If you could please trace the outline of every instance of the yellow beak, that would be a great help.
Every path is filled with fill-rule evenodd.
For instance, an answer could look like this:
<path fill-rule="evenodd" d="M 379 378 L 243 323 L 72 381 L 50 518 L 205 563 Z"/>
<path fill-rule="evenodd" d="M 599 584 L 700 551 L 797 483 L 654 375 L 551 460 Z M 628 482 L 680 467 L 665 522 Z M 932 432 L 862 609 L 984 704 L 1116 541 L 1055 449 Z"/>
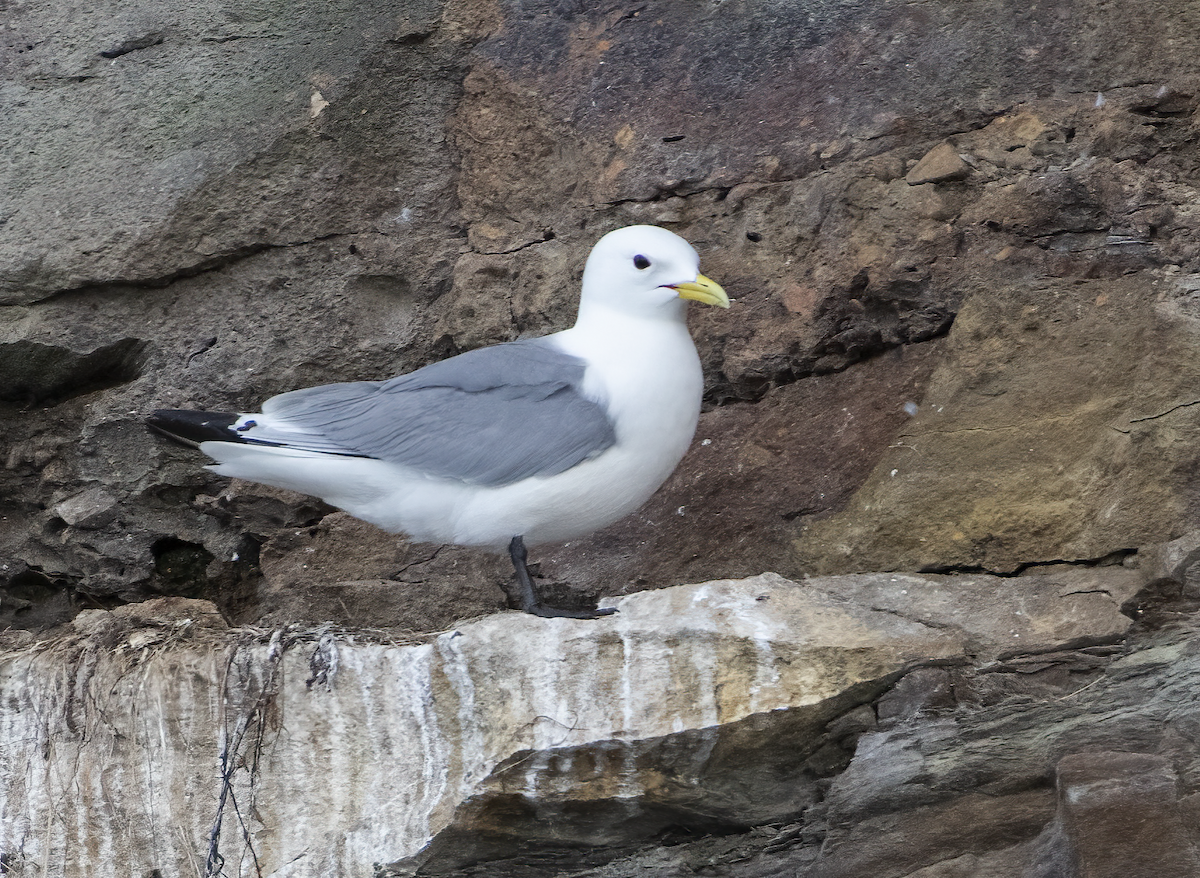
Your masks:
<path fill-rule="evenodd" d="M 680 298 L 692 300 L 705 304 L 726 308 L 730 308 L 730 301 L 726 293 L 720 285 L 703 275 L 698 275 L 695 281 L 668 285 L 677 291 Z"/>

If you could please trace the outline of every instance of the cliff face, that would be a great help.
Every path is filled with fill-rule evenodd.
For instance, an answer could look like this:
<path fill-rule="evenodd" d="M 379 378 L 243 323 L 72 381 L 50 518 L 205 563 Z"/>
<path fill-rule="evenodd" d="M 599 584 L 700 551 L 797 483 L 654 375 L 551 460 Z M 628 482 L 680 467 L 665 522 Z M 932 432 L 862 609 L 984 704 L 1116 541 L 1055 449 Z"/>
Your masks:
<path fill-rule="evenodd" d="M 0 864 L 21 875 L 218 874 L 405 873 L 830 875 L 1182 875 L 1195 873 L 1194 627 L 1200 364 L 1200 178 L 1195 109 L 1200 98 L 1200 22 L 1191 3 L 1028 5 L 993 2 L 567 4 L 454 1 L 187 7 L 12 5 L 0 33 L 6 124 L 0 132 L 0 605 L 4 764 Z M 479 552 L 406 543 L 298 495 L 220 479 L 144 433 L 143 414 L 156 406 L 252 410 L 266 396 L 305 385 L 394 374 L 465 349 L 569 326 L 585 253 L 606 230 L 638 221 L 665 225 L 686 237 L 737 302 L 729 312 L 692 315 L 709 384 L 696 443 L 676 474 L 643 510 L 594 537 L 536 552 L 546 592 L 621 601 L 620 616 L 584 625 L 499 616 L 507 561 Z"/>
<path fill-rule="evenodd" d="M 1135 773 L 1138 793 L 1178 824 L 1170 839 L 1153 838 L 1154 853 L 1191 863 L 1176 772 L 1195 772 L 1197 754 L 1166 731 L 1197 721 L 1190 640 L 1123 656 L 1121 642 L 1133 623 L 1119 608 L 1144 585 L 1139 572 L 1115 567 L 1084 571 L 1068 568 L 1015 578 L 863 574 L 790 581 L 775 574 L 644 592 L 618 600 L 619 614 L 603 623 L 497 614 L 409 644 L 335 632 L 229 630 L 207 602 L 170 597 L 76 616 L 73 633 L 8 652 L 0 671 L 5 697 L 0 730 L 16 756 L 7 767 L 3 843 L 18 874 L 223 874 L 312 876 L 374 874 L 626 874 L 646 867 L 687 875 L 696 856 L 711 856 L 719 874 L 892 874 L 964 855 L 1034 868 L 1044 855 L 1055 868 L 1075 856 L 1094 856 L 1102 825 L 1130 794 L 1121 778 Z M 1135 744 L 1155 752 L 1102 757 L 1094 749 Z M 1048 772 L 1058 763 L 1060 805 Z"/>

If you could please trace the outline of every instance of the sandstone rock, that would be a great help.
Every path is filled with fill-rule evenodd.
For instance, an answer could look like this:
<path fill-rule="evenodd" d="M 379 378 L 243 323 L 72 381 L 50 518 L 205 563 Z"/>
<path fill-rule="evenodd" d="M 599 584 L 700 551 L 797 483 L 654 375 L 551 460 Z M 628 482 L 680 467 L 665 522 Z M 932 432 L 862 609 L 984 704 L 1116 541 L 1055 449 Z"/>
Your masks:
<path fill-rule="evenodd" d="M 212 602 L 178 597 L 166 597 L 118 607 L 110 611 L 94 609 L 81 610 L 72 620 L 72 629 L 85 637 L 102 637 L 111 642 L 117 637 L 125 634 L 132 645 L 137 638 L 147 638 L 142 645 L 158 639 L 158 635 L 135 631 L 140 628 L 158 628 L 180 633 L 198 630 L 225 631 L 229 627 Z"/>
<path fill-rule="evenodd" d="M 766 566 L 800 576 L 790 549 L 796 520 L 838 509 L 861 482 L 872 463 L 909 419 L 903 403 L 919 398 L 936 357 L 936 349 L 909 348 L 865 364 L 861 371 L 833 374 L 787 384 L 756 405 L 725 405 L 702 414 L 693 448 L 661 491 L 635 514 L 591 537 L 566 546 L 540 548 L 533 553 L 547 582 L 565 582 L 578 589 L 598 588 L 601 594 L 623 593 L 668 584 L 680 575 L 693 579 L 753 575 Z"/>
<path fill-rule="evenodd" d="M 1044 167 L 1047 163 L 1044 157 L 1048 144 L 1053 142 L 1062 143 L 1066 138 L 1065 133 L 1028 110 L 1000 117 L 983 128 L 954 139 L 957 145 L 977 158 L 1001 168 L 1017 170 L 1033 170 Z"/>
<path fill-rule="evenodd" d="M 341 512 L 326 516 L 315 527 L 278 532 L 262 548 L 259 560 L 265 583 L 236 608 L 235 618 L 281 626 L 293 622 L 316 624 L 328 621 L 359 628 L 423 631 L 444 629 L 460 619 L 504 609 L 504 596 L 498 585 L 511 576 L 511 565 L 506 556 L 461 547 L 414 544 L 397 535 L 384 533 Z"/>
<path fill-rule="evenodd" d="M 919 411 L 844 512 L 809 525 L 796 544 L 801 561 L 815 571 L 973 567 L 1009 572 L 1030 561 L 1099 559 L 1186 527 L 1192 473 L 1197 471 L 1195 427 L 1184 413 L 1193 395 L 1196 334 L 1185 320 L 1164 320 L 1155 307 L 1158 284 L 1149 278 L 1082 282 L 1049 298 L 1034 286 L 1013 284 L 1002 298 L 978 293 L 965 303 L 949 339 L 951 351 L 935 373 Z M 969 459 L 982 462 L 973 471 L 954 463 Z"/>
<path fill-rule="evenodd" d="M 970 166 L 963 161 L 954 145 L 948 142 L 943 142 L 928 152 L 905 176 L 906 181 L 911 187 L 927 183 L 936 183 L 963 179 L 970 173 Z"/>
<path fill-rule="evenodd" d="M 120 626 L 118 622 L 109 611 L 94 609 L 85 609 L 76 614 L 71 621 L 72 628 L 78 633 L 85 636 L 101 636 L 118 630 Z"/>
<path fill-rule="evenodd" d="M 176 597 L 166 597 L 118 607 L 111 611 L 114 617 L 129 624 L 174 627 L 194 625 L 201 628 L 224 630 L 228 627 L 215 606 L 209 601 Z"/>

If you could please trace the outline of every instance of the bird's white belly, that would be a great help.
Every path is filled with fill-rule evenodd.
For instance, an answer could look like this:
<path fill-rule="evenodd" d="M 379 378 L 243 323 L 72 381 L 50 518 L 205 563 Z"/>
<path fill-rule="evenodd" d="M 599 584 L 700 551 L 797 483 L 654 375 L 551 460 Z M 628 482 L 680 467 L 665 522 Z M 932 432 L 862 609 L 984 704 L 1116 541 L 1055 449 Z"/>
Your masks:
<path fill-rule="evenodd" d="M 703 383 L 699 360 L 685 326 L 655 327 L 651 338 L 638 338 L 641 326 L 625 324 L 613 327 L 603 345 L 590 349 L 590 338 L 579 340 L 569 331 L 557 335 L 563 349 L 590 362 L 584 389 L 596 399 L 603 399 L 614 424 L 617 442 L 604 452 L 557 475 L 527 478 L 506 486 L 488 487 L 425 475 L 395 463 L 270 447 L 208 442 L 200 447 L 219 462 L 211 469 L 224 474 L 311 493 L 361 519 L 392 532 L 404 532 L 416 540 L 504 548 L 514 536 L 523 536 L 527 544 L 563 541 L 584 535 L 618 520 L 641 506 L 671 474 L 691 443 L 699 413 Z M 613 345 L 613 337 L 630 343 Z"/>
<path fill-rule="evenodd" d="M 584 535 L 616 521 L 640 507 L 658 488 L 675 468 L 687 447 L 686 441 L 681 447 L 659 447 L 654 455 L 639 454 L 617 445 L 598 457 L 555 476 L 529 479 L 504 487 L 478 490 L 463 509 L 453 541 L 471 544 L 503 546 L 514 536 L 522 534 L 527 544 L 563 541 Z"/>
<path fill-rule="evenodd" d="M 585 391 L 606 403 L 617 437 L 616 444 L 595 458 L 553 477 L 526 480 L 476 497 L 462 516 L 462 534 L 489 530 L 489 522 L 505 522 L 503 531 L 491 524 L 492 544 L 505 544 L 518 533 L 530 544 L 572 539 L 608 525 L 639 508 L 671 474 L 687 450 L 694 435 L 702 397 L 703 377 L 698 357 L 684 322 L 650 327 L 623 320 L 603 335 L 604 344 L 595 344 L 595 334 L 578 338 L 570 331 L 555 336 L 556 343 L 565 350 L 588 361 L 591 367 L 585 377 Z"/>
<path fill-rule="evenodd" d="M 592 389 L 607 400 L 618 442 L 595 458 L 554 476 L 529 478 L 503 487 L 458 486 L 457 490 L 425 490 L 411 484 L 377 504 L 374 510 L 348 511 L 391 530 L 401 530 L 423 540 L 504 548 L 513 536 L 522 535 L 528 545 L 574 539 L 612 523 L 639 508 L 671 474 L 687 450 L 696 428 L 704 382 L 699 361 L 684 326 L 675 337 L 657 338 L 657 345 L 633 347 L 655 352 L 652 362 L 642 362 L 623 351 L 619 363 L 607 363 L 605 384 Z"/>
<path fill-rule="evenodd" d="M 212 469 L 224 475 L 249 479 L 313 494 L 359 518 L 391 532 L 402 532 L 421 541 L 504 548 L 513 536 L 522 535 L 528 545 L 572 539 L 608 525 L 640 507 L 670 475 L 692 441 L 699 409 L 699 387 L 639 409 L 641 414 L 632 420 L 618 416 L 618 442 L 595 458 L 556 475 L 531 478 L 496 488 L 430 477 L 383 461 L 224 443 L 205 443 L 202 449 L 219 461 Z"/>

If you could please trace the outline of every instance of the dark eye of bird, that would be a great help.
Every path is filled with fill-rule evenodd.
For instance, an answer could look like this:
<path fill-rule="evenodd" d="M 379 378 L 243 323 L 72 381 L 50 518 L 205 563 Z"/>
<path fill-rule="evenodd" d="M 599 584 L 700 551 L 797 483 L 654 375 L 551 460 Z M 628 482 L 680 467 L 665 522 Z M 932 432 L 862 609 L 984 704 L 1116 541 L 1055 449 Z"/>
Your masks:
<path fill-rule="evenodd" d="M 635 267 L 640 270 L 643 270 L 649 267 L 651 263 L 649 259 L 642 255 L 636 255 L 633 260 Z"/>

